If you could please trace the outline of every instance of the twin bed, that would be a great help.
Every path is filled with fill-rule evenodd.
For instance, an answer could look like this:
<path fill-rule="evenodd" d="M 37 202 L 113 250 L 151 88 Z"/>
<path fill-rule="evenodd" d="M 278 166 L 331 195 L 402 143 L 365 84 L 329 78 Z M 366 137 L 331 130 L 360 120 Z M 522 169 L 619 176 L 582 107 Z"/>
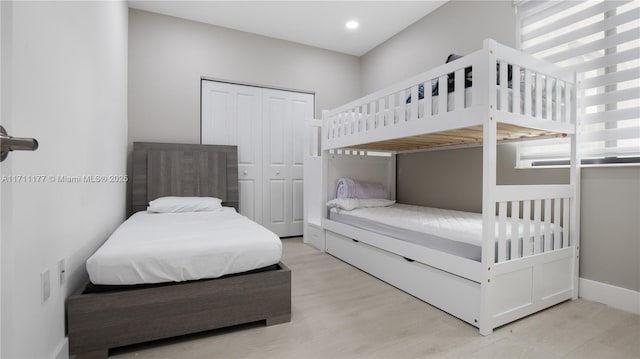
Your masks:
<path fill-rule="evenodd" d="M 320 208 L 321 235 L 310 225 L 313 243 L 319 248 L 479 328 L 480 334 L 489 335 L 495 328 L 568 299 L 578 298 L 579 213 L 579 160 L 577 151 L 576 82 L 574 73 L 499 44 L 489 38 L 480 50 L 331 110 L 323 112 L 322 124 L 310 122 L 310 151 L 304 172 L 322 178 Z M 462 147 L 481 146 L 483 150 L 482 175 L 482 214 L 402 204 L 367 206 L 350 210 L 333 208 L 337 192 L 336 184 L 343 178 L 379 183 L 389 192 L 387 199 L 395 200 L 396 154 Z M 497 185 L 496 147 L 499 143 L 540 139 L 552 137 L 569 137 L 571 144 L 570 183 L 553 185 Z"/>
<path fill-rule="evenodd" d="M 70 354 L 80 358 L 106 358 L 110 348 L 262 320 L 271 325 L 291 321 L 291 272 L 280 260 L 283 246 L 276 235 L 257 224 L 238 214 L 237 150 L 235 146 L 190 145 L 151 143 L 134 143 L 132 201 L 134 213 L 86 263 L 91 283 L 67 299 L 67 326 Z M 203 197 L 215 197 L 222 201 L 202 205 Z M 153 200 L 150 211 L 146 207 Z"/>

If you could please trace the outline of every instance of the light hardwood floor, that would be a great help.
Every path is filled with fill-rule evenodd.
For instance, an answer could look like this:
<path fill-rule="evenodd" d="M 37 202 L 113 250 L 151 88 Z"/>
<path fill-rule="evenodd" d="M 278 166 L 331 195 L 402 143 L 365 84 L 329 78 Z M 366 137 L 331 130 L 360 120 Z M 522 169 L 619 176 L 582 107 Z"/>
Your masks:
<path fill-rule="evenodd" d="M 550 358 L 561 357 L 584 358 L 640 358 L 640 316 L 613 309 L 601 304 L 583 300 L 569 301 L 497 329 L 492 335 L 484 337 L 473 327 L 327 254 L 321 253 L 302 243 L 301 238 L 284 240 L 283 262 L 291 268 L 293 276 L 292 293 L 293 312 L 291 323 L 267 327 L 260 323 L 251 324 L 112 350 L 111 355 L 116 358 L 294 358 L 378 357 L 401 358 L 449 357 L 458 358 L 506 358 L 521 357 Z"/>

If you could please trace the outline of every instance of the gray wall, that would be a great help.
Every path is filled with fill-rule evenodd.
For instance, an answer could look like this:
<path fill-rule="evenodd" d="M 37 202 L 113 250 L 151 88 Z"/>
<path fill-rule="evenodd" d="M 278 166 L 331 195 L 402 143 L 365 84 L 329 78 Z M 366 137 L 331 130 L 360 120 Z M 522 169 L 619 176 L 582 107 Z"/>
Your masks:
<path fill-rule="evenodd" d="M 509 46 L 515 46 L 515 15 L 511 2 L 505 1 L 451 1 L 361 57 L 361 70 L 363 95 L 443 63 L 449 53 L 467 54 L 481 48 L 483 39 L 489 37 Z M 620 168 L 583 168 L 582 173 L 581 254 L 580 273 L 581 277 L 633 290 L 640 292 L 640 167 Z M 473 211 L 481 211 L 482 152 L 480 148 L 413 153 L 398 156 L 397 197 L 400 202 Z M 498 184 L 523 184 L 568 183 L 568 169 L 515 169 L 515 151 L 513 145 L 500 145 L 498 149 L 498 163 L 497 178 Z"/>
<path fill-rule="evenodd" d="M 581 277 L 633 290 L 640 291 L 640 167 L 598 168 L 584 168 L 582 172 L 581 193 Z"/>
<path fill-rule="evenodd" d="M 129 141 L 151 140 L 156 141 L 200 143 L 200 77 L 206 77 L 302 90 L 316 91 L 316 116 L 320 116 L 322 109 L 332 108 L 360 96 L 360 63 L 357 57 L 285 41 L 134 9 L 129 9 Z"/>
<path fill-rule="evenodd" d="M 397 198 L 399 202 L 404 203 L 476 212 L 482 212 L 482 147 L 474 147 L 473 148 L 420 152 L 398 155 L 397 160 Z M 568 170 L 564 169 L 553 170 L 545 169 L 515 169 L 516 152 L 514 144 L 504 144 L 498 146 L 497 157 L 497 183 L 501 185 L 522 184 L 558 184 L 569 183 Z"/>
<path fill-rule="evenodd" d="M 362 93 L 369 93 L 445 63 L 447 56 L 452 53 L 464 55 L 480 49 L 485 38 L 492 38 L 504 45 L 515 46 L 515 18 L 510 1 L 450 1 L 361 57 Z"/>

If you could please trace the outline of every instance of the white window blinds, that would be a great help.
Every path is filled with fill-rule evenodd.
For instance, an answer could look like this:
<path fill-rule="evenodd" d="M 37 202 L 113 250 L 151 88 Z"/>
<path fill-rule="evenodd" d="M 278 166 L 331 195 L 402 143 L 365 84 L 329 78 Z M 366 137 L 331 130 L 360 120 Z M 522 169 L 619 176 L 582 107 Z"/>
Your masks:
<path fill-rule="evenodd" d="M 539 1 L 525 0 L 515 2 L 518 14 L 520 47 L 522 51 L 562 66 L 570 66 L 584 76 L 578 87 L 578 96 L 584 107 L 584 114 L 581 118 L 581 155 L 584 163 L 636 162 L 640 157 L 640 1 L 595 0 L 583 1 Z M 569 158 L 568 140 L 550 140 L 522 143 L 519 148 L 519 166 L 553 164 L 560 164 Z"/>

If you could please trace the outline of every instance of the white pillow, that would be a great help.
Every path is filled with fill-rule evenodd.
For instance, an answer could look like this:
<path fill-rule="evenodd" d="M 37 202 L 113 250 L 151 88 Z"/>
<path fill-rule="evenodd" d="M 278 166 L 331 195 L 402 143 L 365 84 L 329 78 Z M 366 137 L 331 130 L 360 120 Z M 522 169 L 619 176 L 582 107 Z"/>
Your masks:
<path fill-rule="evenodd" d="M 328 201 L 326 205 L 330 208 L 337 208 L 345 210 L 351 210 L 359 208 L 386 207 L 394 204 L 396 200 L 378 199 L 369 199 L 347 198 L 339 198 Z"/>
<path fill-rule="evenodd" d="M 168 197 L 161 197 L 150 202 L 146 212 L 155 213 L 170 213 L 191 212 L 214 211 L 220 209 L 221 207 L 222 200 L 214 197 L 178 197 L 170 196 Z"/>

